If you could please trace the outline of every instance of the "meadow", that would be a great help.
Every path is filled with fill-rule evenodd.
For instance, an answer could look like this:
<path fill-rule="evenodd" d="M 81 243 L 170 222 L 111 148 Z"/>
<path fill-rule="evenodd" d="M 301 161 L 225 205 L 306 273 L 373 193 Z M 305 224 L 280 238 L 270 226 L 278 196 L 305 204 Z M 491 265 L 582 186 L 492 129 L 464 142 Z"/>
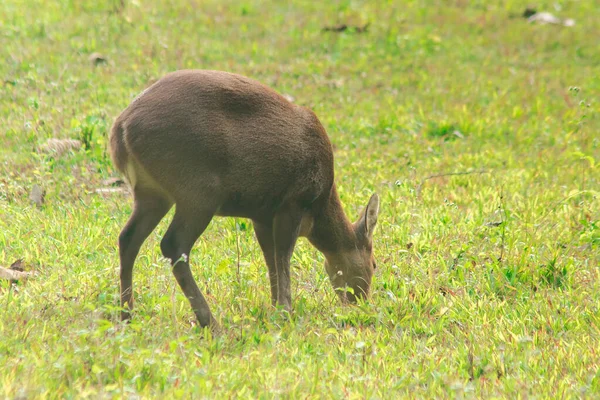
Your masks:
<path fill-rule="evenodd" d="M 592 398 L 600 395 L 600 30 L 597 1 L 539 0 L 535 8 L 576 21 L 574 26 L 529 23 L 522 15 L 526 7 L 521 1 L 337 0 L 331 2 L 200 0 L 3 0 L 0 4 L 0 266 L 6 268 L 19 259 L 31 278 L 15 283 L 0 280 L 0 397 L 7 398 L 441 398 Z M 373 241 L 378 265 L 369 301 L 347 308 L 338 302 L 323 266 L 323 256 L 302 238 L 292 258 L 293 317 L 288 321 L 271 307 L 266 266 L 249 220 L 215 218 L 190 255 L 193 272 L 225 332 L 217 338 L 202 333 L 158 246 L 173 211 L 144 244 L 134 270 L 135 307 L 131 324 L 120 323 L 117 237 L 131 210 L 131 197 L 125 188 L 106 181 L 118 176 L 107 153 L 107 136 L 114 119 L 138 93 L 167 72 L 187 68 L 228 70 L 257 79 L 317 113 L 335 146 L 336 182 L 347 214 L 354 220 L 373 192 L 380 194 L 381 210 Z M 48 139 L 77 139 L 82 148 L 60 151 L 47 147 Z"/>

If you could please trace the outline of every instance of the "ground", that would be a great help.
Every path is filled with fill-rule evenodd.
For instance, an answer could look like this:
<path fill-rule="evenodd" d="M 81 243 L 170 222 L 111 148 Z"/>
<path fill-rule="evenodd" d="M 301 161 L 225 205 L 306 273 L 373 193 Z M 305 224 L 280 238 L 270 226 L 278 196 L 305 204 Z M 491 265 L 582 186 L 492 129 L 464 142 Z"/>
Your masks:
<path fill-rule="evenodd" d="M 600 66 L 598 8 L 594 1 L 538 1 L 535 9 L 575 20 L 575 26 L 529 24 L 522 16 L 525 6 L 521 1 L 350 1 L 323 2 L 151 0 L 76 1 L 4 0 L 0 5 L 0 199 L 0 266 L 7 268 L 19 258 L 32 278 L 18 283 L 0 282 L 0 396 L 9 398 L 162 397 L 208 398 L 595 397 L 600 393 L 600 170 Z M 256 78 L 316 112 L 335 145 L 336 180 L 346 212 L 355 219 L 374 191 L 382 198 L 374 245 L 378 264 L 371 299 L 355 308 L 339 305 L 322 265 L 323 257 L 302 239 L 293 256 L 293 318 L 287 322 L 270 305 L 267 271 L 248 220 L 215 219 L 190 255 L 193 271 L 225 333 L 217 339 L 202 334 L 158 246 L 172 212 L 143 246 L 134 273 L 136 307 L 131 325 L 119 323 L 117 237 L 131 210 L 131 196 L 103 181 L 118 176 L 106 152 L 108 131 L 115 117 L 140 91 L 167 72 L 184 68 L 222 69 Z M 45 145 L 50 138 L 81 140 L 81 150 L 53 151 Z"/>

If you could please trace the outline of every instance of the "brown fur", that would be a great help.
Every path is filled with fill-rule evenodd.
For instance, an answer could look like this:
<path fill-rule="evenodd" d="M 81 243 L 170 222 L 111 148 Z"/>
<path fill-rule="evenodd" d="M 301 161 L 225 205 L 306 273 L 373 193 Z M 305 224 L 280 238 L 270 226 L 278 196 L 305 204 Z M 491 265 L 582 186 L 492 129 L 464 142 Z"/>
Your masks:
<path fill-rule="evenodd" d="M 293 104 L 269 88 L 246 77 L 219 71 L 185 70 L 168 74 L 137 97 L 115 121 L 110 138 L 110 151 L 114 164 L 126 177 L 134 193 L 134 211 L 119 238 L 121 266 L 121 299 L 124 306 L 132 306 L 132 267 L 142 243 L 172 206 L 176 205 L 175 216 L 161 244 L 162 254 L 174 262 L 173 271 L 202 326 L 218 326 L 191 274 L 187 257 L 194 243 L 204 230 L 214 215 L 247 217 L 253 220 L 256 234 L 268 265 L 273 304 L 280 304 L 289 312 L 291 305 L 289 261 L 298 235 L 305 236 L 326 256 L 328 272 L 335 289 L 352 288 L 349 294 L 338 292 L 343 300 L 355 301 L 355 297 L 368 295 L 374 263 L 372 253 L 372 233 L 378 214 L 378 197 L 374 195 L 357 223 L 351 224 L 343 212 L 335 186 L 332 147 L 324 129 L 313 112 Z M 124 311 L 123 318 L 128 318 L 128 312 Z"/>

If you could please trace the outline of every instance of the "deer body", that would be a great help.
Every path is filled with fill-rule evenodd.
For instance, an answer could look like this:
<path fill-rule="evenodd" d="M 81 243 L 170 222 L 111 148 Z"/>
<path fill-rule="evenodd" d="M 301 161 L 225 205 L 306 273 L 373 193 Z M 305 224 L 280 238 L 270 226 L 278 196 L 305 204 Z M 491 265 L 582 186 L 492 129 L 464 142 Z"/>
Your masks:
<path fill-rule="evenodd" d="M 172 206 L 176 207 L 174 218 L 161 243 L 162 254 L 173 261 L 174 275 L 191 304 L 201 326 L 218 326 L 192 276 L 186 257 L 214 215 L 252 218 L 256 235 L 268 266 L 273 304 L 279 304 L 291 311 L 290 275 L 289 264 L 297 236 L 306 236 L 326 257 L 326 267 L 335 288 L 353 287 L 350 294 L 339 292 L 341 299 L 351 301 L 368 294 L 374 263 L 372 256 L 372 233 L 378 214 L 378 197 L 374 195 L 357 223 L 351 224 L 343 212 L 335 186 L 332 147 L 324 129 L 312 111 L 293 104 L 269 88 L 253 80 L 237 75 L 219 71 L 183 70 L 167 75 L 139 95 L 115 121 L 110 138 L 110 152 L 116 168 L 125 175 L 134 195 L 133 213 L 119 237 L 121 269 L 121 300 L 123 306 L 132 307 L 132 271 L 140 246 Z M 130 313 L 123 311 L 122 318 L 128 318 Z"/>

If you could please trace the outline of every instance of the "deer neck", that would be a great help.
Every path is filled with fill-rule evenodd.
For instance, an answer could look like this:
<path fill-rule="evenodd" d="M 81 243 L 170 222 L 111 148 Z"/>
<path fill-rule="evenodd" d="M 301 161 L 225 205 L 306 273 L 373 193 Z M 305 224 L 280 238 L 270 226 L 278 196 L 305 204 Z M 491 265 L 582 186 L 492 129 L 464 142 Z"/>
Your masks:
<path fill-rule="evenodd" d="M 325 255 L 337 252 L 342 249 L 351 247 L 355 240 L 355 235 L 353 227 L 343 210 L 335 184 L 334 183 L 328 197 L 323 204 L 319 204 L 313 213 L 312 228 L 308 237 L 309 241 L 320 251 Z"/>

